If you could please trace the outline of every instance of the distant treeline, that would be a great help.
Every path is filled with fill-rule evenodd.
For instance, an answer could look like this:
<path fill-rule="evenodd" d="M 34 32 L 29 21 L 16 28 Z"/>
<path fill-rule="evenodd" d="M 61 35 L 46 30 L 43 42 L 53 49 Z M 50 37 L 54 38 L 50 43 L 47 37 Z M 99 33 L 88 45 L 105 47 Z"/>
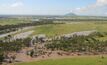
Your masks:
<path fill-rule="evenodd" d="M 65 19 L 61 18 L 63 19 L 41 19 L 47 21 L 47 20 L 50 21 L 48 20 L 53 21 L 107 21 L 107 19 L 77 19 L 79 18 L 75 19 L 77 18 L 73 19 L 72 18 L 70 19 Z"/>
<path fill-rule="evenodd" d="M 53 21 L 34 21 L 30 23 L 22 23 L 15 25 L 0 25 L 0 34 L 9 33 L 7 32 L 18 30 L 16 29 L 21 28 L 31 26 L 41 25 L 48 24 L 54 24 Z"/>

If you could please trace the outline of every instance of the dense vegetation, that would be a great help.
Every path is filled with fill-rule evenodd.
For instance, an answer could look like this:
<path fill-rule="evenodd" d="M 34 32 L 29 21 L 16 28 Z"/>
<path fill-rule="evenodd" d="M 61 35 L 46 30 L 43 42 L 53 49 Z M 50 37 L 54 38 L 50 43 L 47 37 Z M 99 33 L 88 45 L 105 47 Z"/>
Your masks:
<path fill-rule="evenodd" d="M 30 45 L 30 40 L 32 39 L 28 38 L 24 39 L 19 39 L 12 41 L 11 42 L 9 38 L 7 39 L 4 40 L 6 41 L 0 41 L 0 62 L 4 62 L 2 61 L 7 57 L 5 56 L 9 54 L 8 53 L 14 52 L 18 52 L 19 51 L 23 48 L 25 47 L 29 47 Z"/>
<path fill-rule="evenodd" d="M 53 50 L 60 50 L 74 52 L 90 52 L 94 53 L 97 52 L 95 53 L 100 52 L 106 52 L 107 50 L 106 51 L 107 47 L 107 41 L 100 41 L 95 38 L 96 37 L 103 37 L 103 34 L 102 34 L 98 32 L 91 34 L 88 36 L 80 36 L 74 35 L 74 36 L 69 38 L 63 37 L 60 39 L 54 39 L 50 42 L 47 44 L 46 45 L 47 48 Z"/>

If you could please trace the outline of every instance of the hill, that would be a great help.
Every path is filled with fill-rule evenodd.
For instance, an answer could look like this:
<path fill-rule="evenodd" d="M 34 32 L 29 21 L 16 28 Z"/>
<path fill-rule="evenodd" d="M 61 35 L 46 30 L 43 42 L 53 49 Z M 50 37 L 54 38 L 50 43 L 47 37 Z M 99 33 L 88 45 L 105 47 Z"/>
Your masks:
<path fill-rule="evenodd" d="M 70 13 L 65 14 L 65 16 L 78 16 L 74 13 L 70 12 Z"/>

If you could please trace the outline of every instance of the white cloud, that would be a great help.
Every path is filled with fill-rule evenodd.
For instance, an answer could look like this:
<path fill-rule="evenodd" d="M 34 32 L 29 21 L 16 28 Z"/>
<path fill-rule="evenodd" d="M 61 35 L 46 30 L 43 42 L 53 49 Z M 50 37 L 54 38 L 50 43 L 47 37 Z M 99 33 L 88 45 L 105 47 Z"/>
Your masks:
<path fill-rule="evenodd" d="M 27 9 L 24 3 L 20 0 L 16 0 L 15 2 L 11 3 L 5 3 L 0 5 L 0 14 L 25 14 Z"/>
<path fill-rule="evenodd" d="M 25 5 L 21 2 L 16 2 L 12 4 L 11 3 L 10 7 L 21 7 Z"/>
<path fill-rule="evenodd" d="M 97 0 L 96 4 L 101 5 L 106 5 L 107 4 L 107 0 Z"/>
<path fill-rule="evenodd" d="M 86 13 L 90 14 L 94 14 L 92 15 L 96 14 L 94 15 L 101 13 L 101 8 L 105 7 L 106 5 L 107 7 L 107 0 L 96 0 L 96 3 L 88 5 L 89 6 L 77 8 L 72 11 L 73 12 L 77 14 L 88 14 Z M 99 13 L 99 11 L 100 11 L 100 12 Z"/>
<path fill-rule="evenodd" d="M 107 12 L 104 14 L 107 15 Z"/>

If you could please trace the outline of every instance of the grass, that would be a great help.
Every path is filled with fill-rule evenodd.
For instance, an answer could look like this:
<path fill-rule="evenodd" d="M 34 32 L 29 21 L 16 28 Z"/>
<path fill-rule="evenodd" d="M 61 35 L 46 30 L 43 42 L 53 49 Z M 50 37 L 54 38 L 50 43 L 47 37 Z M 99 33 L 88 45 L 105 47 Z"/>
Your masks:
<path fill-rule="evenodd" d="M 44 25 L 37 27 L 35 27 L 35 32 L 33 33 L 38 34 L 46 34 L 48 36 L 52 36 L 65 34 L 73 32 L 87 30 L 91 30 L 95 28 L 90 28 L 90 26 L 93 27 L 90 25 L 88 26 L 84 26 L 87 24 L 53 24 L 51 25 Z"/>
<path fill-rule="evenodd" d="M 80 56 L 82 57 L 74 57 L 70 58 L 58 59 L 54 60 L 56 59 L 52 60 L 53 59 L 41 61 L 35 62 L 31 62 L 21 63 L 15 64 L 17 65 L 107 65 L 107 58 L 106 56 L 103 60 L 100 56 L 82 56 L 84 57 Z"/>
<path fill-rule="evenodd" d="M 29 20 L 19 19 L 0 19 L 0 25 L 15 25 L 21 23 L 26 23 L 31 22 Z"/>
<path fill-rule="evenodd" d="M 32 34 L 34 35 L 39 34 L 45 34 L 50 37 L 53 36 L 65 34 L 68 34 L 74 32 L 84 31 L 95 30 L 102 32 L 107 32 L 106 28 L 107 30 L 107 24 L 102 24 L 98 23 L 100 24 L 97 23 L 97 24 L 93 22 L 90 23 L 89 21 L 88 23 L 84 23 L 72 24 L 55 24 L 43 25 L 35 27 L 35 29 L 32 29 L 36 31 Z"/>
<path fill-rule="evenodd" d="M 106 41 L 107 40 L 107 36 L 103 36 L 105 37 L 99 37 L 101 38 L 97 37 L 96 39 L 100 40 L 101 41 Z"/>

